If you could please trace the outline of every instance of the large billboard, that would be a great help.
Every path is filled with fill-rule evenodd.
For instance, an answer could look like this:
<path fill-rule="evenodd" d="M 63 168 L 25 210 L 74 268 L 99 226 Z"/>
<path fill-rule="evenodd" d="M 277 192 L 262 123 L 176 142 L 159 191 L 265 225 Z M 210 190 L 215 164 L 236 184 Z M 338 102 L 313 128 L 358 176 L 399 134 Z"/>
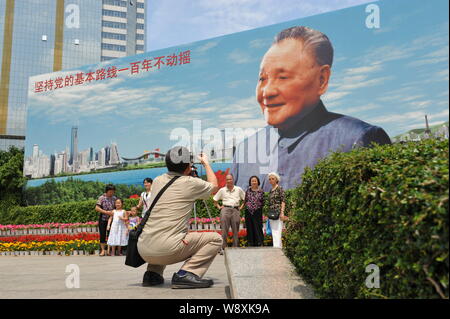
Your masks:
<path fill-rule="evenodd" d="M 429 126 L 448 136 L 448 1 L 382 1 L 211 39 L 53 73 L 34 76 L 29 81 L 28 112 L 24 173 L 29 179 L 28 186 L 39 186 L 51 179 L 61 181 L 70 177 L 119 184 L 141 184 L 144 177 L 154 177 L 164 172 L 163 161 L 166 151 L 176 145 L 186 145 L 195 153 L 205 151 L 213 162 L 213 169 L 233 173 L 237 185 L 247 188 L 250 175 L 259 175 L 264 189 L 268 190 L 267 174 L 273 171 L 281 175 L 281 184 L 286 190 L 301 183 L 301 175 L 305 167 L 311 167 L 332 151 L 348 151 L 355 147 L 396 142 L 413 130 L 425 128 L 425 115 Z"/>

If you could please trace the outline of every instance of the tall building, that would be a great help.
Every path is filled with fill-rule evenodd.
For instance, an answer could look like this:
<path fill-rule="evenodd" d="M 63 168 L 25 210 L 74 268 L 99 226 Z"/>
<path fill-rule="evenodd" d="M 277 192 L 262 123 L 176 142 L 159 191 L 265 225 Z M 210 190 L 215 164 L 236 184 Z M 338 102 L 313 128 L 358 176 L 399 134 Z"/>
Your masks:
<path fill-rule="evenodd" d="M 28 80 L 30 76 L 47 73 L 126 56 L 145 52 L 145 0 L 0 0 L 0 149 L 6 149 L 10 146 L 24 147 L 26 131 L 26 123 Z"/>
<path fill-rule="evenodd" d="M 116 165 L 120 163 L 120 161 L 117 144 L 116 143 L 112 143 L 111 146 L 110 155 L 110 159 L 109 164 L 112 165 Z"/>
<path fill-rule="evenodd" d="M 106 152 L 105 148 L 103 148 L 99 150 L 98 155 L 98 166 L 101 167 L 105 167 L 106 165 Z"/>
<path fill-rule="evenodd" d="M 78 151 L 78 128 L 75 126 L 73 126 L 71 132 L 71 144 L 70 155 L 69 164 L 72 165 L 77 161 Z"/>
<path fill-rule="evenodd" d="M 110 165 L 110 160 L 111 150 L 110 146 L 107 146 L 103 149 L 105 149 L 105 166 Z"/>

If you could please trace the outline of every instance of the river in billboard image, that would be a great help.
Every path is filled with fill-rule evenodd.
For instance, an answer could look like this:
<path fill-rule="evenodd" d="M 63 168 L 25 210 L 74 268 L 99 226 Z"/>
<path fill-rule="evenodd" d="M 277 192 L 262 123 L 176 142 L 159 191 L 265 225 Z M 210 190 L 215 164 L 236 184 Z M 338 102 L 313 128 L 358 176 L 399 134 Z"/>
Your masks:
<path fill-rule="evenodd" d="M 98 173 L 82 175 L 58 177 L 54 178 L 46 178 L 30 180 L 27 183 L 27 187 L 35 187 L 40 186 L 48 181 L 53 180 L 56 182 L 60 182 L 65 181 L 71 178 L 83 181 L 94 181 L 101 182 L 106 184 L 110 183 L 114 184 L 135 185 L 142 185 L 143 180 L 148 177 L 154 179 L 154 178 L 167 172 L 167 167 L 156 167 L 158 168 L 143 169 L 103 173 Z M 230 167 L 230 163 L 213 163 L 211 166 L 215 172 L 225 172 Z M 204 170 L 200 165 L 196 165 L 199 175 L 200 176 L 204 175 Z"/>

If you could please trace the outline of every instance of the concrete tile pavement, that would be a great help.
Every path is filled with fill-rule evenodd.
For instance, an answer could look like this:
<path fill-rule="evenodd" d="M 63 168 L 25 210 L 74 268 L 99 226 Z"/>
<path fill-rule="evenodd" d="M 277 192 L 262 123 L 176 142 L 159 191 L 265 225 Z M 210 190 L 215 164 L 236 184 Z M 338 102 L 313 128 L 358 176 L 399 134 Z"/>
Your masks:
<path fill-rule="evenodd" d="M 48 298 L 63 299 L 159 299 L 163 298 L 172 299 L 224 299 L 229 298 L 229 287 L 226 269 L 224 263 L 224 257 L 218 254 L 204 278 L 213 279 L 215 283 L 213 287 L 202 289 L 170 289 L 170 282 L 173 274 L 181 267 L 182 263 L 167 266 L 164 275 L 165 281 L 164 285 L 156 287 L 142 287 L 141 284 L 143 275 L 146 269 L 145 264 L 137 269 L 123 265 L 126 258 L 122 256 L 110 257 L 86 256 L 0 256 L 0 299 L 17 298 L 32 299 L 44 299 Z M 66 278 L 71 274 L 66 272 L 66 267 L 71 264 L 79 266 L 80 282 L 80 288 L 66 288 Z"/>

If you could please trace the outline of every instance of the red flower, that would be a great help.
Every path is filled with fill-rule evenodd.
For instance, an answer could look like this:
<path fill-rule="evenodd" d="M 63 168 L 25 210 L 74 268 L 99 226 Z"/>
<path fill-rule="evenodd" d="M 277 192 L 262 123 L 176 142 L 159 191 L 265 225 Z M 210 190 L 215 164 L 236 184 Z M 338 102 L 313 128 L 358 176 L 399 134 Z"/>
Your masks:
<path fill-rule="evenodd" d="M 223 172 L 220 170 L 218 170 L 215 174 L 218 181 L 218 184 L 219 188 L 225 187 L 226 183 L 226 176 L 229 174 L 230 168 L 226 168 L 228 169 L 224 172 Z"/>
<path fill-rule="evenodd" d="M 136 194 L 134 194 L 129 197 L 131 199 L 135 199 L 140 198 L 140 196 Z"/>
<path fill-rule="evenodd" d="M 0 237 L 0 242 L 30 242 L 35 241 L 33 242 L 50 241 L 61 241 L 80 240 L 84 240 L 88 241 L 93 240 L 99 240 L 99 233 L 79 233 L 77 234 L 64 234 L 42 235 L 28 235 L 18 236 L 4 237 Z"/>

